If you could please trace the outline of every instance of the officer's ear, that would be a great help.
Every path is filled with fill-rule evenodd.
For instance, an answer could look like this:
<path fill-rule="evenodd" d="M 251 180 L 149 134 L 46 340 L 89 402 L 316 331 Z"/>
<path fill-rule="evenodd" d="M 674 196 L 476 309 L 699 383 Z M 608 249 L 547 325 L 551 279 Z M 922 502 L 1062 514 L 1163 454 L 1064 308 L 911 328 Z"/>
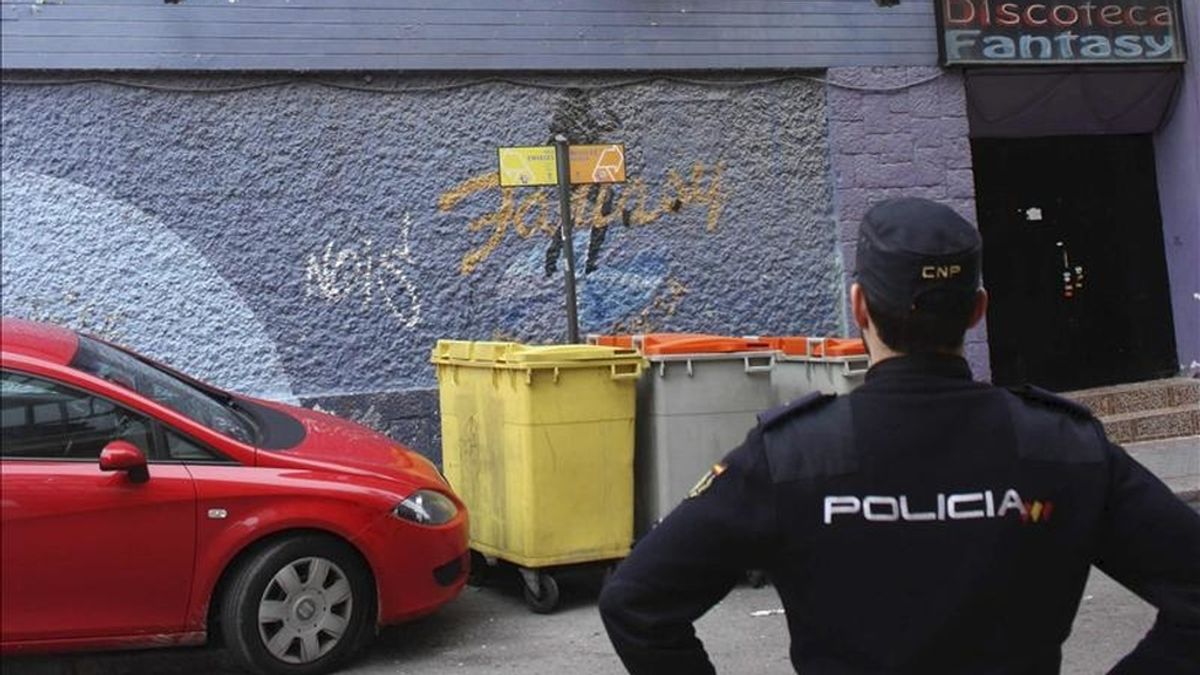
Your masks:
<path fill-rule="evenodd" d="M 865 293 L 859 283 L 853 283 L 850 289 L 850 298 L 852 313 L 855 323 L 860 330 L 865 331 L 870 327 L 870 320 Z"/>
<path fill-rule="evenodd" d="M 975 301 L 968 328 L 974 328 L 986 315 L 989 299 L 987 292 L 983 289 L 979 289 L 976 294 Z"/>

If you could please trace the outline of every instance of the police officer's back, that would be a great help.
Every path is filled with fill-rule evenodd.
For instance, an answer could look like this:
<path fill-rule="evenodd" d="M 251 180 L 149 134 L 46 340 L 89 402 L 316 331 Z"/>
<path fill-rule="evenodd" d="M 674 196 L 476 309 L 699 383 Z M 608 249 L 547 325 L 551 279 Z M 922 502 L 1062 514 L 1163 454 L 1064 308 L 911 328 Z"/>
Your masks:
<path fill-rule="evenodd" d="M 713 670 L 691 624 L 729 591 L 747 569 L 766 569 L 781 595 L 790 627 L 792 664 L 804 675 L 878 673 L 1055 673 L 1092 563 L 1158 607 L 1159 619 L 1145 640 L 1117 668 L 1119 673 L 1200 673 L 1200 517 L 1104 435 L 1100 425 L 1085 408 L 1033 388 L 1012 392 L 974 381 L 961 352 L 963 334 L 986 310 L 986 296 L 979 288 L 980 243 L 974 228 L 950 209 L 921 199 L 882 202 L 866 215 L 858 241 L 858 278 L 850 300 L 874 362 L 863 385 L 847 396 L 808 398 L 765 414 L 745 442 L 704 478 L 690 497 L 638 544 L 602 593 L 600 605 L 606 628 L 627 668 L 634 673 L 705 673 Z"/>

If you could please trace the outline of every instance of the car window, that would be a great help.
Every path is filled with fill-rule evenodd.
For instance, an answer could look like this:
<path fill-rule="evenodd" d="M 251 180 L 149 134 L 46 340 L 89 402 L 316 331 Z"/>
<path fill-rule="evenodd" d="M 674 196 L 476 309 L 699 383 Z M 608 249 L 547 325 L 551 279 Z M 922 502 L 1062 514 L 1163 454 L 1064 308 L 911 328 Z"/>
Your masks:
<path fill-rule="evenodd" d="M 68 459 L 98 459 L 104 446 L 114 440 L 126 440 L 150 456 L 150 424 L 144 417 L 106 400 L 37 378 L 5 371 L 0 377 L 0 455 L 7 458 Z"/>
<path fill-rule="evenodd" d="M 166 441 L 167 455 L 169 459 L 184 462 L 225 463 L 231 463 L 229 460 L 211 451 L 183 436 L 166 428 L 164 432 Z"/>
<path fill-rule="evenodd" d="M 250 416 L 239 410 L 233 398 L 223 392 L 201 388 L 200 384 L 149 362 L 131 352 L 81 335 L 76 353 L 71 363 L 73 367 L 137 392 L 192 419 L 224 435 L 245 443 L 254 443 L 256 430 Z"/>

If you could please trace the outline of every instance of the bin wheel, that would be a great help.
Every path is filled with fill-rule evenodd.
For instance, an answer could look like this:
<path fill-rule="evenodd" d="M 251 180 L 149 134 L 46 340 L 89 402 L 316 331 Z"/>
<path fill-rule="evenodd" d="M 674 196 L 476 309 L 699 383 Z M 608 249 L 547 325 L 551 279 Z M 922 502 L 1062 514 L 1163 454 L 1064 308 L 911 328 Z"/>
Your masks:
<path fill-rule="evenodd" d="M 538 591 L 536 595 L 527 584 L 524 588 L 524 598 L 527 604 L 532 611 L 539 614 L 549 614 L 556 608 L 560 597 L 558 583 L 551 574 L 538 573 Z"/>
<path fill-rule="evenodd" d="M 607 586 L 608 584 L 615 575 L 617 570 L 617 563 L 613 563 L 605 567 L 602 574 L 601 583 L 601 587 Z"/>

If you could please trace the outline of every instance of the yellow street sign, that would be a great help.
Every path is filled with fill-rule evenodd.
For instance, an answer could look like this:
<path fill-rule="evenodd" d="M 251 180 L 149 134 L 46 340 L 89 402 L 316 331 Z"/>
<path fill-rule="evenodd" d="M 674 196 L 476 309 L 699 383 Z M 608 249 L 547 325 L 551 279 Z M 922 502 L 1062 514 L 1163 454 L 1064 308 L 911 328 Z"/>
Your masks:
<path fill-rule="evenodd" d="M 538 186 L 557 185 L 558 179 L 554 146 L 516 146 L 498 148 L 500 181 L 501 187 Z M 620 144 L 586 145 L 569 146 L 570 180 L 571 184 L 614 183 L 626 182 L 624 147 Z"/>
<path fill-rule="evenodd" d="M 625 162 L 623 145 L 617 144 L 608 145 L 578 145 L 569 147 L 571 184 L 602 183 L 617 183 L 625 181 Z"/>
<path fill-rule="evenodd" d="M 501 187 L 538 186 L 552 186 L 558 183 L 555 146 L 520 146 L 518 147 L 502 147 L 498 149 L 500 182 Z"/>

